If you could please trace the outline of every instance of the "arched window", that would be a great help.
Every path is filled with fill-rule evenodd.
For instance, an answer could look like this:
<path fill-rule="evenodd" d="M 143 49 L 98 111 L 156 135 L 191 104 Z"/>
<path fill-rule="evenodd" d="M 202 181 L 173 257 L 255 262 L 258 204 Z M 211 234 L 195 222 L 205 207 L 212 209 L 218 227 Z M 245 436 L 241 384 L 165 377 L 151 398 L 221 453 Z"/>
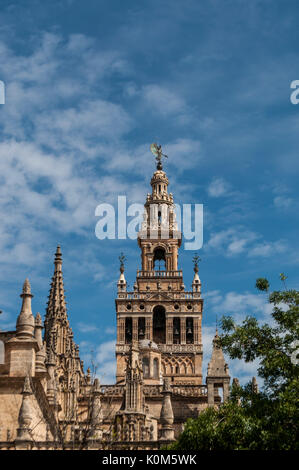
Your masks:
<path fill-rule="evenodd" d="M 1 339 L 0 342 L 0 364 L 4 364 L 5 362 L 5 352 L 4 343 Z"/>
<path fill-rule="evenodd" d="M 193 318 L 189 317 L 186 320 L 186 343 L 189 344 L 193 344 L 194 340 L 194 331 L 193 322 Z"/>
<path fill-rule="evenodd" d="M 126 344 L 131 343 L 132 339 L 132 318 L 130 317 L 126 317 L 125 324 L 125 340 Z"/>
<path fill-rule="evenodd" d="M 158 344 L 165 344 L 166 340 L 166 327 L 165 312 L 165 308 L 162 306 L 156 306 L 153 310 L 153 341 Z"/>
<path fill-rule="evenodd" d="M 173 319 L 173 343 L 176 344 L 180 344 L 180 318 L 177 318 L 177 317 Z"/>
<path fill-rule="evenodd" d="M 166 269 L 166 258 L 165 249 L 161 247 L 157 247 L 154 251 L 154 256 L 153 260 L 154 264 L 154 270 L 157 266 L 158 268 L 159 269 Z M 157 262 L 159 263 L 156 263 Z"/>
<path fill-rule="evenodd" d="M 156 379 L 160 378 L 159 377 L 159 362 L 157 358 L 155 358 L 153 362 L 153 377 Z"/>
<path fill-rule="evenodd" d="M 150 377 L 149 376 L 149 361 L 148 357 L 143 357 L 142 361 L 143 373 L 144 378 Z"/>
<path fill-rule="evenodd" d="M 139 317 L 138 320 L 138 339 L 141 340 L 145 338 L 145 318 L 143 317 Z"/>

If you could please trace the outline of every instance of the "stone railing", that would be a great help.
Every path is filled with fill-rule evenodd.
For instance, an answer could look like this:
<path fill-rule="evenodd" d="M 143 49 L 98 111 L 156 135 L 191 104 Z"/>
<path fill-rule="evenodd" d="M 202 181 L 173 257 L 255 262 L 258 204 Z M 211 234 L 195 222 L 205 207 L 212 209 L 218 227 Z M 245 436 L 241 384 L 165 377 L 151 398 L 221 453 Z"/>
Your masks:
<path fill-rule="evenodd" d="M 202 352 L 202 345 L 198 344 L 158 344 L 158 349 L 163 353 L 198 353 Z"/>
<path fill-rule="evenodd" d="M 202 352 L 202 345 L 198 344 L 158 344 L 158 349 L 163 353 L 198 353 Z M 130 350 L 130 344 L 120 344 L 116 345 L 116 353 L 128 353 Z"/>
<path fill-rule="evenodd" d="M 207 397 L 207 389 L 206 385 L 182 384 L 175 384 L 171 386 L 171 391 L 173 396 L 190 397 Z M 124 393 L 125 385 L 101 385 L 101 391 L 104 397 L 122 397 Z M 147 385 L 145 384 L 143 388 L 144 394 L 147 397 L 162 397 L 163 385 L 159 384 L 155 385 Z"/>
<path fill-rule="evenodd" d="M 172 295 L 173 300 L 187 300 L 200 299 L 201 297 L 201 293 L 199 292 L 193 292 L 189 291 L 189 292 L 184 291 L 180 292 L 164 291 L 159 291 L 162 292 L 167 292 L 167 293 Z M 152 296 L 152 295 L 154 291 L 150 291 L 146 293 L 130 292 L 122 291 L 124 292 L 118 292 L 118 298 L 128 299 L 132 300 L 136 299 L 140 299 L 145 300 Z"/>
<path fill-rule="evenodd" d="M 170 271 L 161 270 L 155 271 L 149 271 L 137 270 L 137 277 L 156 278 L 165 278 L 182 277 L 182 270 Z"/>
<path fill-rule="evenodd" d="M 109 397 L 122 397 L 124 393 L 124 385 L 101 385 L 100 387 L 102 395 Z"/>
<path fill-rule="evenodd" d="M 186 384 L 182 385 L 178 384 L 171 385 L 171 391 L 173 396 L 188 397 L 207 397 L 207 387 L 204 385 L 194 385 Z M 144 395 L 147 397 L 162 397 L 163 385 L 144 385 Z"/>

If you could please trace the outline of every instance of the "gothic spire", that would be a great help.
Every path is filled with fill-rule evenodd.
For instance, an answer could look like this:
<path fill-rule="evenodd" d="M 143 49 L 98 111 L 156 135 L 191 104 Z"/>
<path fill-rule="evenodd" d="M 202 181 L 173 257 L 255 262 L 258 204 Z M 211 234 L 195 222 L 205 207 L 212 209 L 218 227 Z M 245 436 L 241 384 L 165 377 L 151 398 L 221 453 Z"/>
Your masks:
<path fill-rule="evenodd" d="M 69 327 L 66 305 L 62 269 L 62 255 L 60 245 L 58 245 L 55 255 L 54 264 L 54 274 L 52 279 L 45 319 L 45 339 L 47 344 L 47 348 L 52 347 L 56 353 L 55 336 L 55 330 L 57 325 Z"/>
<path fill-rule="evenodd" d="M 229 378 L 229 371 L 227 363 L 225 361 L 222 349 L 219 343 L 218 327 L 216 325 L 216 332 L 213 341 L 213 347 L 212 356 L 210 361 L 208 365 L 208 377 L 219 377 L 228 376 Z"/>

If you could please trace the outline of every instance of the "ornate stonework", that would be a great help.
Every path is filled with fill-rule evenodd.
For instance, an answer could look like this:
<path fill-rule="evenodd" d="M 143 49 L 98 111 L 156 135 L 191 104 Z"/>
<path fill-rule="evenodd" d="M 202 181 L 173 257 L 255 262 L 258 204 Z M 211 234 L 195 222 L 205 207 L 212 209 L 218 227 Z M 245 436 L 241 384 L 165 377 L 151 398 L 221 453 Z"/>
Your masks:
<path fill-rule="evenodd" d="M 26 278 L 21 295 L 22 304 L 15 331 L 0 332 L 0 351 L 4 351 L 3 359 L 0 363 L 0 449 L 157 449 L 178 437 L 187 418 L 196 416 L 208 406 L 216 406 L 220 403 L 219 388 L 223 388 L 224 401 L 228 397 L 230 380 L 228 368 L 215 335 L 212 356 L 205 385 L 203 381 L 202 317 L 203 305 L 197 260 L 195 260 L 194 275 L 191 290 L 187 292 L 177 259 L 182 239 L 175 220 L 173 195 L 168 193 L 169 182 L 161 162 L 162 150 L 158 156 L 158 167 L 151 180 L 152 192 L 146 196 L 144 219 L 138 239 L 141 255 L 141 269 L 138 269 L 133 291 L 128 293 L 125 276 L 124 255 L 120 257 L 120 273 L 116 303 L 117 332 L 116 351 L 116 385 L 101 385 L 98 379 L 92 378 L 89 368 L 85 373 L 68 319 L 64 292 L 61 249 L 59 245 L 55 254 L 54 269 L 44 323 L 39 313 L 34 318 L 31 307 L 32 294 L 30 283 Z"/>

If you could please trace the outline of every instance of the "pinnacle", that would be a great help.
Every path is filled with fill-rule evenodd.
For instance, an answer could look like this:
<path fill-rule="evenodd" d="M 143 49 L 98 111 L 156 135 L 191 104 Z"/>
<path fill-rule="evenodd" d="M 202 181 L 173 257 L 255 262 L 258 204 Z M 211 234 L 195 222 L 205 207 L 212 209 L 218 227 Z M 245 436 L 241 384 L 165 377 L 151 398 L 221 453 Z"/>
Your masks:
<path fill-rule="evenodd" d="M 22 294 L 31 294 L 31 286 L 28 278 L 26 278 L 23 285 Z"/>

